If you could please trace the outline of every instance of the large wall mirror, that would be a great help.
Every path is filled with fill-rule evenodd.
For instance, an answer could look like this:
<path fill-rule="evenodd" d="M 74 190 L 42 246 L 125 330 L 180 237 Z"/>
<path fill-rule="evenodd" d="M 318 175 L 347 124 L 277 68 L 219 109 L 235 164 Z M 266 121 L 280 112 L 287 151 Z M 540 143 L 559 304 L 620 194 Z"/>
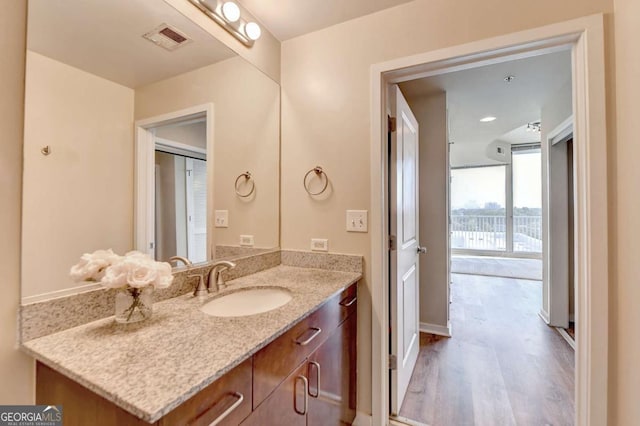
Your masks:
<path fill-rule="evenodd" d="M 279 246 L 279 162 L 280 86 L 165 2 L 144 0 L 30 0 L 28 13 L 23 194 L 22 295 L 25 302 L 84 290 L 70 280 L 68 270 L 84 252 L 109 248 L 121 254 L 135 248 L 162 260 L 177 255 L 199 262 L 233 257 Z"/>

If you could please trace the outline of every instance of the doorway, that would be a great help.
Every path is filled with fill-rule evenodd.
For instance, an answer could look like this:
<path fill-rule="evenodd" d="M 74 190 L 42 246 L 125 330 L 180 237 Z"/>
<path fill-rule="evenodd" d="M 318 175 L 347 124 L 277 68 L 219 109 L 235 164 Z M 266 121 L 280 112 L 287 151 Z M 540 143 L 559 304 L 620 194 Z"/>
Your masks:
<path fill-rule="evenodd" d="M 588 118 L 602 115 L 604 110 L 603 73 L 604 61 L 601 49 L 603 37 L 601 16 L 593 16 L 511 35 L 374 65 L 372 72 L 372 103 L 380 107 L 372 107 L 372 225 L 372 289 L 374 316 L 382 321 L 372 321 L 373 345 L 373 424 L 383 424 L 389 413 L 388 394 L 388 325 L 388 286 L 385 282 L 389 270 L 386 258 L 388 243 L 386 210 L 387 198 L 385 162 L 386 150 L 386 126 L 382 126 L 386 116 L 386 85 L 458 69 L 472 68 L 492 62 L 533 56 L 567 46 L 572 52 L 574 91 L 572 99 L 576 116 L 576 140 L 580 143 L 574 145 L 576 188 L 576 262 L 577 314 L 582 325 L 577 336 L 576 423 L 581 424 L 598 424 L 606 420 L 606 387 L 600 387 L 597 383 L 606 383 L 606 366 L 607 347 L 601 343 L 606 341 L 607 301 L 607 276 L 605 231 L 588 225 L 593 217 L 606 218 L 606 133 L 603 123 Z"/>
<path fill-rule="evenodd" d="M 571 57 L 567 50 L 403 82 L 399 86 L 417 117 L 416 127 L 421 129 L 419 176 L 419 205 L 428 212 L 419 212 L 420 243 L 430 250 L 420 258 L 419 282 L 420 298 L 420 347 L 413 373 L 406 372 L 401 355 L 391 377 L 391 412 L 405 418 L 433 425 L 464 424 L 487 424 L 492 419 L 503 424 L 573 424 L 573 351 L 554 328 L 550 328 L 537 316 L 542 306 L 542 192 L 541 119 L 546 124 L 571 116 Z M 394 254 L 391 250 L 391 296 L 392 330 L 408 326 L 407 315 L 397 327 L 393 316 L 395 288 L 401 288 L 400 277 L 394 281 Z M 394 402 L 394 374 L 410 376 L 404 397 L 403 403 Z M 449 198 L 450 244 L 441 242 L 442 231 L 446 231 L 446 211 L 429 205 L 446 206 Z M 401 204 L 394 202 L 394 159 L 392 155 L 390 166 L 391 203 L 400 216 Z M 439 262 L 446 262 L 448 245 L 451 249 L 451 275 L 441 274 Z M 447 177 L 450 183 L 450 197 L 434 188 L 433 182 L 445 187 Z M 539 365 L 536 376 L 527 371 L 531 364 Z M 540 396 L 550 392 L 558 396 L 551 401 Z M 405 239 L 398 238 L 397 251 L 405 247 Z M 518 404 L 518 397 L 528 398 L 528 405 Z M 399 124 L 396 130 L 400 141 L 404 130 Z M 483 392 L 483 386 L 490 386 L 494 392 Z M 478 413 L 477 401 L 481 401 L 482 412 Z M 401 290 L 408 292 L 404 281 Z M 412 112 L 401 111 L 403 117 Z M 443 333 L 448 339 L 438 339 Z"/>
<path fill-rule="evenodd" d="M 206 104 L 136 121 L 136 147 L 135 248 L 161 261 L 175 255 L 186 257 L 195 263 L 212 259 L 214 245 L 213 234 L 213 151 L 213 104 Z"/>

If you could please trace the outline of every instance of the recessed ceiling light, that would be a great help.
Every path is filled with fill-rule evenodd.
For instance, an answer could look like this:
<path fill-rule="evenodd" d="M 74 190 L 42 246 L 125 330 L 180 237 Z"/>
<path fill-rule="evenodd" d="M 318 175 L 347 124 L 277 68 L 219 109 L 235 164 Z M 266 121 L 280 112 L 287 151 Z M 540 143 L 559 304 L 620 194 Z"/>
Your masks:
<path fill-rule="evenodd" d="M 482 122 L 491 122 L 497 119 L 493 116 L 488 116 L 481 119 L 479 120 Z"/>

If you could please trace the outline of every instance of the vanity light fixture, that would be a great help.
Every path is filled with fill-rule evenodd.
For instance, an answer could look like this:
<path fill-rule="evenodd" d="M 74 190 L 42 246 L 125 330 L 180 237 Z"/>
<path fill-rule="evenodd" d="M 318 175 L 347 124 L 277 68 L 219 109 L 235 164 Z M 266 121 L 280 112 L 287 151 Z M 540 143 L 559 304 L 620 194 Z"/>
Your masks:
<path fill-rule="evenodd" d="M 259 25 L 257 23 L 253 22 L 249 22 L 245 25 L 244 29 L 245 33 L 249 39 L 254 40 L 254 41 L 259 39 L 261 35 L 261 29 Z"/>
<path fill-rule="evenodd" d="M 240 18 L 240 10 L 237 4 L 231 1 L 227 1 L 223 3 L 221 10 L 224 18 L 229 22 L 237 22 Z"/>
<path fill-rule="evenodd" d="M 254 43 L 261 35 L 261 28 L 257 23 L 245 21 L 242 17 L 239 6 L 234 1 L 214 0 L 188 0 L 206 15 L 226 30 L 247 47 L 252 47 Z"/>
<path fill-rule="evenodd" d="M 480 118 L 480 122 L 491 122 L 497 119 L 493 116 L 488 116 L 481 119 Z"/>

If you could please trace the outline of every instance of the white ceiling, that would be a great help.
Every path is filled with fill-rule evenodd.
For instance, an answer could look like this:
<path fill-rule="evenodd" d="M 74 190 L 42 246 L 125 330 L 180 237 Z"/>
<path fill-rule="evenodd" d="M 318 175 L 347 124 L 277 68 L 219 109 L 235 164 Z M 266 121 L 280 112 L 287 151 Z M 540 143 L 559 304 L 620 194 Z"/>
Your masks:
<path fill-rule="evenodd" d="M 28 49 L 123 85 L 133 88 L 164 79 L 232 57 L 235 53 L 163 1 L 155 0 L 30 0 L 28 22 Z M 179 29 L 194 41 L 170 52 L 141 37 L 163 23 L 167 23 Z"/>
<path fill-rule="evenodd" d="M 240 0 L 240 3 L 259 19 L 264 26 L 280 41 L 286 40 L 362 16 L 405 3 L 413 0 L 280 0 L 275 2 L 271 0 Z"/>
<path fill-rule="evenodd" d="M 539 134 L 524 131 L 524 126 L 530 122 L 539 121 L 542 107 L 571 77 L 571 63 L 570 50 L 513 61 L 416 80 L 400 84 L 401 90 L 409 101 L 418 97 L 441 91 L 447 91 L 450 140 L 458 147 L 465 144 L 486 145 L 496 140 L 512 143 L 539 142 Z M 478 121 L 485 116 L 496 116 L 497 120 L 487 123 Z M 515 80 L 507 84 L 503 78 L 509 75 L 515 76 Z"/>

